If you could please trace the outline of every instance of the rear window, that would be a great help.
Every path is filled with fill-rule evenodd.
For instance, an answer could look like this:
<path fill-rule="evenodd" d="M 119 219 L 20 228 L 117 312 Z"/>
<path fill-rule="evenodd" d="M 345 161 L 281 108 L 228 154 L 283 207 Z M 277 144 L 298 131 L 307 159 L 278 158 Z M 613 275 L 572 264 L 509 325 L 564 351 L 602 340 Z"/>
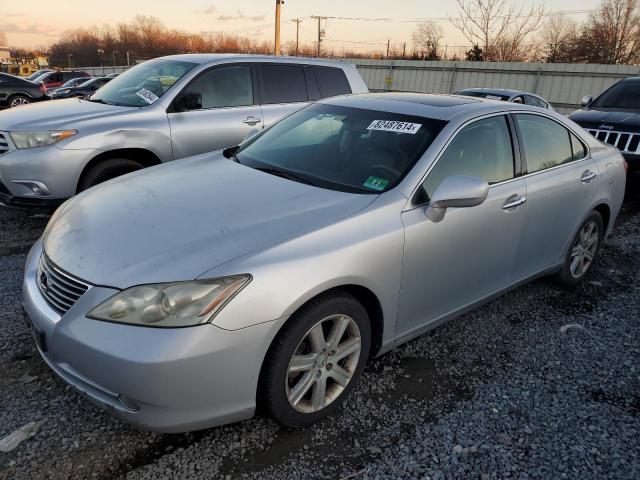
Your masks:
<path fill-rule="evenodd" d="M 307 101 L 307 89 L 303 67 L 296 65 L 259 65 L 262 89 L 262 93 L 261 104 L 269 104 L 303 102 Z"/>
<path fill-rule="evenodd" d="M 347 94 L 352 93 L 349 83 L 342 69 L 331 67 L 316 67 L 314 68 L 323 98 Z"/>

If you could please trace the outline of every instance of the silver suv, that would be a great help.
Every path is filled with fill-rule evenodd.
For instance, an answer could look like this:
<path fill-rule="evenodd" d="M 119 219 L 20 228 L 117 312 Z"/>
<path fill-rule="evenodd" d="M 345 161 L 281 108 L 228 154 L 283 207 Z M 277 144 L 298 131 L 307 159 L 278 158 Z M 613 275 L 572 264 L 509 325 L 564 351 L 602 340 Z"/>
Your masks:
<path fill-rule="evenodd" d="M 120 75 L 86 100 L 72 99 L 41 103 L 0 112 L 0 205 L 30 209 L 52 209 L 66 199 L 96 184 L 130 172 L 176 159 L 217 150 L 240 143 L 243 138 L 315 100 L 350 93 L 367 93 L 367 87 L 353 65 L 332 61 L 262 56 L 198 54 L 163 57 L 145 62 Z"/>

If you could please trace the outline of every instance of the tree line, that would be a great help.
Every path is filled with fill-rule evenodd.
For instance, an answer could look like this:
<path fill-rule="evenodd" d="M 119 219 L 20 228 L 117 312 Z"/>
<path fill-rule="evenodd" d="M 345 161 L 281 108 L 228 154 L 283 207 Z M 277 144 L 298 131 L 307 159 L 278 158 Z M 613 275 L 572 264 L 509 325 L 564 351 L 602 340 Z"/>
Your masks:
<path fill-rule="evenodd" d="M 568 16 L 546 11 L 543 4 L 528 7 L 518 0 L 457 0 L 457 15 L 449 18 L 449 22 L 472 46 L 467 49 L 449 49 L 443 42 L 443 30 L 440 23 L 430 22 L 419 23 L 412 34 L 410 48 L 393 46 L 387 49 L 359 52 L 331 47 L 322 42 L 321 56 L 331 57 L 490 61 L 531 61 L 574 63 L 632 64 L 640 62 L 640 0 L 605 0 L 581 23 Z M 109 26 L 76 29 L 66 32 L 61 39 L 46 49 L 51 65 L 63 67 L 80 66 L 125 65 L 160 56 L 181 53 L 242 53 L 269 54 L 273 52 L 273 43 L 227 33 L 191 33 L 166 27 L 156 17 L 139 15 L 131 21 Z M 281 47 L 284 55 L 316 56 L 318 45 L 287 42 Z M 30 56 L 31 52 L 14 51 L 14 57 Z"/>

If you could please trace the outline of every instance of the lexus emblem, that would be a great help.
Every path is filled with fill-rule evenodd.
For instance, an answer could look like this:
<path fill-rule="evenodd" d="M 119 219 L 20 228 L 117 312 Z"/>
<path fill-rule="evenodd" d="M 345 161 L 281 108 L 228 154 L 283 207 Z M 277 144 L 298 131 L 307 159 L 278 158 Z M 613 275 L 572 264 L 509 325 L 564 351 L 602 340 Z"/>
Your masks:
<path fill-rule="evenodd" d="M 48 278 L 46 272 L 41 272 L 40 275 L 40 285 L 43 291 L 47 291 L 49 287 L 48 284 Z"/>

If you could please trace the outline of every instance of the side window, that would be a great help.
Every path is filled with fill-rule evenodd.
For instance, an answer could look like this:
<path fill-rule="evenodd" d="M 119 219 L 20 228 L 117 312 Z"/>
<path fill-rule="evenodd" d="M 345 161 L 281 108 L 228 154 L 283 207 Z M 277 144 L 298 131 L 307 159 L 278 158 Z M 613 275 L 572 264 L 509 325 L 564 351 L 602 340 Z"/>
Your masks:
<path fill-rule="evenodd" d="M 569 133 L 571 139 L 572 151 L 573 154 L 572 159 L 575 160 L 579 160 L 585 157 L 587 153 L 585 145 L 573 134 Z"/>
<path fill-rule="evenodd" d="M 318 80 L 323 98 L 347 94 L 352 93 L 349 83 L 342 69 L 333 67 L 314 67 L 315 72 Z"/>
<path fill-rule="evenodd" d="M 572 161 L 573 154 L 568 130 L 556 122 L 543 116 L 527 114 L 516 114 L 516 120 L 520 131 L 522 143 L 526 159 L 527 171 L 531 173 L 546 169 Z"/>
<path fill-rule="evenodd" d="M 520 104 L 524 104 L 524 101 L 522 96 L 518 96 L 512 99 L 513 104 L 514 103 Z"/>
<path fill-rule="evenodd" d="M 253 90 L 251 72 L 249 65 L 231 65 L 214 68 L 206 72 L 196 79 L 187 87 L 186 91 L 199 93 L 202 97 L 202 109 L 230 107 L 253 105 Z"/>
<path fill-rule="evenodd" d="M 525 103 L 529 105 L 544 108 L 548 108 L 548 105 L 543 101 L 535 97 L 529 95 L 525 95 Z"/>
<path fill-rule="evenodd" d="M 501 115 L 477 121 L 463 128 L 455 137 L 437 161 L 424 182 L 418 199 L 419 203 L 424 203 L 430 199 L 440 184 L 449 176 L 459 174 L 479 177 L 491 184 L 514 178 L 514 159 L 512 143 L 508 125 L 505 117 Z"/>
<path fill-rule="evenodd" d="M 271 104 L 301 102 L 307 101 L 307 89 L 303 67 L 296 65 L 259 65 L 261 76 L 263 92 L 262 104 Z"/>

